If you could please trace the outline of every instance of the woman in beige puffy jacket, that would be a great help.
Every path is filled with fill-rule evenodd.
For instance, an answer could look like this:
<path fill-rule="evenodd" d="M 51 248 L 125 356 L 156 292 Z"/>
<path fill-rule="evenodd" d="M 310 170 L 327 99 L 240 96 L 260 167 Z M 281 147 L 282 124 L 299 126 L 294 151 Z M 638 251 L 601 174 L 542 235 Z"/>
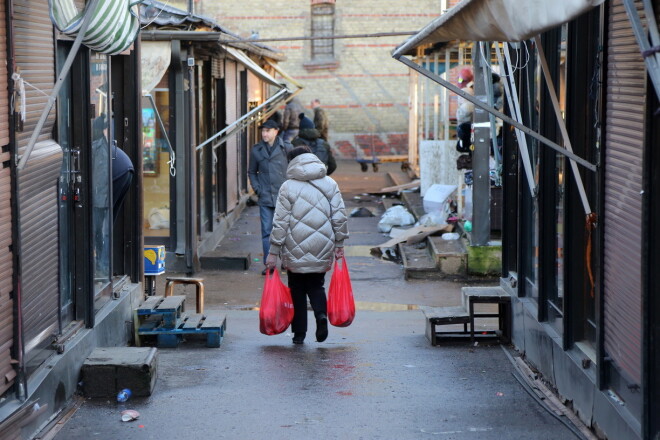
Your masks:
<path fill-rule="evenodd" d="M 290 161 L 287 170 L 287 179 L 280 188 L 276 204 L 272 231 L 270 237 L 270 249 L 266 264 L 271 271 L 276 267 L 278 255 L 282 260 L 282 265 L 288 272 L 288 282 L 294 305 L 294 318 L 292 323 L 293 343 L 302 345 L 307 331 L 307 296 L 309 298 L 317 323 L 316 336 L 318 342 L 323 342 L 328 336 L 327 305 L 324 285 L 326 272 L 331 269 L 333 261 L 344 257 L 343 247 L 344 240 L 348 238 L 347 218 L 343 200 L 336 181 L 326 175 L 326 166 L 311 151 L 308 146 L 299 146 L 290 151 L 288 157 Z"/>

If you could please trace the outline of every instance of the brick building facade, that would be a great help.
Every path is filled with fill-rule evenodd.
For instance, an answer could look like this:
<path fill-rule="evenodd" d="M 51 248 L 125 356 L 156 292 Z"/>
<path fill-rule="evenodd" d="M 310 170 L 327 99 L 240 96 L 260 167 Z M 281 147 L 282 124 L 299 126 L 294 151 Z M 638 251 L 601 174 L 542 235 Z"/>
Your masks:
<path fill-rule="evenodd" d="M 409 75 L 406 67 L 392 59 L 390 53 L 406 35 L 396 35 L 387 37 L 320 40 L 300 40 L 264 42 L 273 48 L 284 53 L 288 59 L 280 66 L 305 88 L 296 96 L 312 116 L 311 100 L 319 98 L 330 119 L 330 141 L 337 155 L 346 158 L 371 156 L 371 147 L 379 155 L 407 154 L 409 87 Z M 212 17 L 231 30 L 238 32 L 246 30 L 261 39 L 321 35 L 349 35 L 417 31 L 441 12 L 452 1 L 426 0 L 403 2 L 399 0 L 373 1 L 295 0 L 272 0 L 266 3 L 249 0 L 227 0 L 220 2 L 201 0 L 195 3 L 196 13 Z"/>

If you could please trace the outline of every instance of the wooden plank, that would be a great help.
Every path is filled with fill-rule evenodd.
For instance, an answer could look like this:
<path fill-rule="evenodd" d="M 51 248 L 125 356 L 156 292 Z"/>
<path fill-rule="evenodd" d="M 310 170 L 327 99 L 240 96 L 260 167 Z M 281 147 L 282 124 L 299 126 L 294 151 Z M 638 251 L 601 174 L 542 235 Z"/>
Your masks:
<path fill-rule="evenodd" d="M 200 323 L 203 319 L 205 315 L 197 314 L 193 314 L 187 318 L 181 327 L 181 328 L 185 330 L 196 329 L 198 328 Z"/>
<path fill-rule="evenodd" d="M 427 319 L 440 320 L 452 318 L 469 318 L 469 312 L 464 308 L 460 306 L 454 306 L 450 307 L 421 307 L 421 308 Z"/>
<path fill-rule="evenodd" d="M 402 190 L 415 188 L 420 186 L 420 180 L 415 180 L 410 182 L 398 185 L 391 186 L 382 188 L 380 190 L 371 192 L 373 194 L 396 193 Z"/>
<path fill-rule="evenodd" d="M 202 324 L 201 329 L 226 329 L 226 315 L 214 315 L 212 316 L 207 316 Z"/>
<path fill-rule="evenodd" d="M 169 311 L 175 311 L 180 308 L 181 308 L 185 300 L 186 296 L 171 296 L 169 297 L 165 297 L 161 303 L 155 308 L 158 312 Z"/>
<path fill-rule="evenodd" d="M 151 296 L 141 304 L 138 308 L 139 311 L 148 310 L 152 310 L 165 298 L 162 296 Z"/>
<path fill-rule="evenodd" d="M 140 322 L 138 329 L 138 335 L 144 332 L 151 331 L 155 330 L 162 322 L 161 318 L 157 316 L 153 316 Z"/>

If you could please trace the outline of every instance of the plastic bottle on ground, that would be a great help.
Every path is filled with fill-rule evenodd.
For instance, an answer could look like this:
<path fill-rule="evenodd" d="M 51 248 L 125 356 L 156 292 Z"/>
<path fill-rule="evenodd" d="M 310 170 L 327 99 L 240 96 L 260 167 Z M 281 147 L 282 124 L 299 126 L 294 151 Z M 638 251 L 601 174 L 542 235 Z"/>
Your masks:
<path fill-rule="evenodd" d="M 130 398 L 132 393 L 131 393 L 130 389 L 122 389 L 117 395 L 117 402 L 125 402 Z"/>

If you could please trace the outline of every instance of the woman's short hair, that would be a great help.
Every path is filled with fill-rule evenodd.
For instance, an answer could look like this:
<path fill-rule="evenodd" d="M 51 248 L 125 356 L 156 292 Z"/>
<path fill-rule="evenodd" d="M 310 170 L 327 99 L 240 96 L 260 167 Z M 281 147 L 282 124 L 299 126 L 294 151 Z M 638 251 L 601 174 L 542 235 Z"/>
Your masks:
<path fill-rule="evenodd" d="M 288 152 L 287 157 L 288 161 L 292 160 L 296 157 L 302 154 L 308 153 L 312 153 L 312 152 L 309 146 L 305 145 L 301 145 L 294 148 Z"/>

